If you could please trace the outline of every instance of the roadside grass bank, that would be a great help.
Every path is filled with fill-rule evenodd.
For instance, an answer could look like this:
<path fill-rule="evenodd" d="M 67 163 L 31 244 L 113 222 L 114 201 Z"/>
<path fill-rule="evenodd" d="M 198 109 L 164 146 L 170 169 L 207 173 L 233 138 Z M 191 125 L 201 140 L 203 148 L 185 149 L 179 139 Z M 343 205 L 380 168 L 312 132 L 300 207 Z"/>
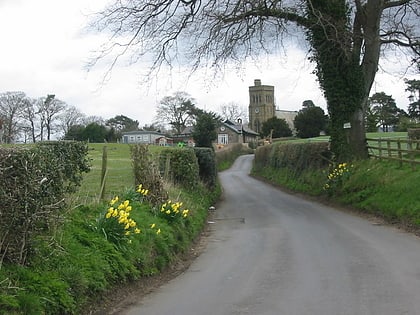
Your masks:
<path fill-rule="evenodd" d="M 398 162 L 372 159 L 334 165 L 330 164 L 314 167 L 299 168 L 295 165 L 279 166 L 279 161 L 275 157 L 280 148 L 276 143 L 270 148 L 261 149 L 269 152 L 262 153 L 257 150 L 253 168 L 251 174 L 264 179 L 272 183 L 294 191 L 318 198 L 323 201 L 329 202 L 348 207 L 359 212 L 383 218 L 387 223 L 399 225 L 418 234 L 420 230 L 420 181 L 420 168 L 414 169 L 408 164 L 399 165 Z M 307 165 L 311 165 L 311 160 L 306 160 Z M 272 161 L 276 161 L 277 165 L 273 166 Z"/>
<path fill-rule="evenodd" d="M 93 170 L 85 175 L 80 190 L 72 196 L 72 207 L 63 210 L 61 226 L 53 231 L 48 230 L 34 240 L 33 249 L 27 264 L 23 265 L 11 264 L 4 260 L 0 265 L 0 314 L 81 314 L 90 312 L 94 306 L 104 303 L 104 298 L 112 294 L 114 289 L 144 279 L 160 273 L 176 262 L 196 241 L 207 222 L 208 208 L 220 198 L 221 188 L 218 183 L 211 189 L 202 183 L 189 188 L 166 182 L 164 186 L 169 198 L 162 204 L 152 206 L 146 197 L 154 192 L 145 187 L 134 186 L 134 177 L 129 146 L 121 144 L 108 144 L 108 172 L 106 186 L 106 194 L 104 200 L 99 200 L 101 164 L 103 144 L 89 144 L 89 156 Z"/>
<path fill-rule="evenodd" d="M 216 153 L 217 169 L 218 171 L 222 171 L 227 169 L 231 167 L 235 160 L 241 155 L 254 153 L 254 149 L 239 143 L 236 144 L 230 145 L 225 147 L 217 148 L 216 149 Z"/>

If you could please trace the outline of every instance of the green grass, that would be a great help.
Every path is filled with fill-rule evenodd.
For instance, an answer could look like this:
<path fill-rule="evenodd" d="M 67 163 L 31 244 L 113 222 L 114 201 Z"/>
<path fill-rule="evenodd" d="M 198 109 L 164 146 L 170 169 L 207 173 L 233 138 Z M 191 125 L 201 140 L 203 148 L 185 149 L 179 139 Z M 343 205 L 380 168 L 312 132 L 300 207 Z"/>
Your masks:
<path fill-rule="evenodd" d="M 91 171 L 85 175 L 81 186 L 78 193 L 75 197 L 78 203 L 86 204 L 98 199 L 100 195 L 102 162 L 103 149 L 106 145 L 107 151 L 107 172 L 105 189 L 107 198 L 110 199 L 112 195 L 118 193 L 134 186 L 134 179 L 132 169 L 129 145 L 112 143 L 110 144 L 89 144 L 89 158 L 91 161 Z"/>
<path fill-rule="evenodd" d="M 408 163 L 400 166 L 398 162 L 373 159 L 369 159 L 355 162 L 349 169 L 349 173 L 331 189 L 325 190 L 324 186 L 328 181 L 329 169 L 307 169 L 296 176 L 293 170 L 273 168 L 264 168 L 260 170 L 253 169 L 252 174 L 263 177 L 272 182 L 296 191 L 330 200 L 362 211 L 382 217 L 391 222 L 413 227 L 420 230 L 420 186 L 416 183 L 420 183 L 420 165 L 415 170 Z"/>
<path fill-rule="evenodd" d="M 106 144 L 102 143 L 89 143 L 89 158 L 92 163 L 91 171 L 85 175 L 81 186 L 78 193 L 74 196 L 75 200 L 75 203 L 82 204 L 90 203 L 98 200 L 100 196 L 102 164 L 103 149 L 106 147 L 107 157 L 107 171 L 105 189 L 105 198 L 110 199 L 115 195 L 133 187 L 134 185 L 134 178 L 131 159 L 130 149 L 130 145 L 118 143 L 110 143 Z M 164 147 L 154 146 L 150 146 L 149 150 L 151 154 L 157 154 Z"/>
<path fill-rule="evenodd" d="M 131 168 L 130 147 L 125 144 L 107 144 L 108 159 L 107 196 L 105 201 L 98 201 L 101 169 L 103 144 L 89 144 L 89 156 L 92 160 L 92 171 L 85 175 L 81 189 L 73 198 L 72 208 L 66 211 L 63 224 L 60 228 L 35 240 L 33 246 L 33 252 L 27 266 L 20 266 L 4 262 L 0 267 L 0 314 L 35 314 L 81 314 L 91 304 L 102 303 L 101 297 L 116 286 L 156 274 L 178 259 L 177 257 L 187 250 L 205 225 L 209 207 L 219 198 L 221 191 L 219 186 L 210 192 L 204 185 L 197 185 L 192 192 L 175 186 L 168 186 L 169 198 L 174 201 L 182 201 L 190 211 L 186 219 L 171 221 L 160 215 L 160 210 L 142 202 L 139 194 L 134 191 L 134 181 Z M 129 214 L 137 223 L 142 232 L 131 236 L 120 233 L 121 241 L 113 244 L 108 236 L 111 230 L 102 230 L 97 221 L 109 208 L 108 201 L 115 195 L 119 195 L 122 201 L 128 199 L 134 208 Z M 152 154 L 157 152 L 162 148 L 150 147 Z M 131 237 L 131 243 L 127 243 L 126 237 Z M 150 228 L 152 224 L 156 225 L 155 229 Z M 162 231 L 156 234 L 158 228 Z"/>

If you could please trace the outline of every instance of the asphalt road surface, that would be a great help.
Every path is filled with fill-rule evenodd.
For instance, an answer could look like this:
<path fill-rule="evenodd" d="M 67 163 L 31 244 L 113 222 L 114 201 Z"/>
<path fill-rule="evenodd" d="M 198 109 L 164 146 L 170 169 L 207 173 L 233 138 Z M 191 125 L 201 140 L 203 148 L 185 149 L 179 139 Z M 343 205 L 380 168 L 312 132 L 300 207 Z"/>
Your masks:
<path fill-rule="evenodd" d="M 224 189 L 224 199 L 217 210 L 206 250 L 191 266 L 186 272 L 146 297 L 123 314 L 136 315 L 235 315 L 241 314 L 264 315 L 354 315 L 375 314 L 379 315 L 420 314 L 420 238 L 357 216 L 288 194 L 248 176 L 253 156 L 244 156 L 239 158 L 230 170 L 219 173 Z"/>

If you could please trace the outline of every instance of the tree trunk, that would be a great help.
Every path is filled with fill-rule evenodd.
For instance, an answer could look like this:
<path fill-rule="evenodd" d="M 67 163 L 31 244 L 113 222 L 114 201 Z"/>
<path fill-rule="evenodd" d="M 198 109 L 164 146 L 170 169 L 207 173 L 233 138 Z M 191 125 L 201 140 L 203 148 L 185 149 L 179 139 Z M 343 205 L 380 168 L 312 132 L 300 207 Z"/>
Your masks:
<path fill-rule="evenodd" d="M 383 0 L 372 0 L 359 7 L 354 26 L 353 38 L 348 31 L 348 14 L 342 0 L 310 0 L 309 18 L 314 22 L 309 28 L 308 37 L 314 49 L 313 61 L 317 64 L 316 74 L 326 97 L 331 123 L 331 149 L 338 162 L 367 158 L 368 154 L 365 133 L 365 113 L 368 98 L 377 70 L 379 60 L 380 46 L 379 29 Z M 319 20 L 329 21 L 324 24 Z"/>

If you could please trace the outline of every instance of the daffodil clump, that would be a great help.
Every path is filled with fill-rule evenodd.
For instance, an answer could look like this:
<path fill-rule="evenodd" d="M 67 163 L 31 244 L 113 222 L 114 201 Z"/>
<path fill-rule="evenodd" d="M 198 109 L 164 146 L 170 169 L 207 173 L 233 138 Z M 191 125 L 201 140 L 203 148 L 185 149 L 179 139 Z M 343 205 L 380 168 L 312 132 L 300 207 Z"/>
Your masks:
<path fill-rule="evenodd" d="M 125 200 L 119 203 L 119 197 L 115 196 L 109 203 L 109 207 L 104 215 L 99 218 L 98 226 L 107 239 L 115 244 L 120 247 L 125 243 L 131 243 L 131 236 L 135 234 L 141 234 L 141 229 L 137 225 L 137 223 L 134 219 L 130 218 L 130 212 L 132 211 L 132 207 L 129 200 Z"/>
<path fill-rule="evenodd" d="M 334 167 L 327 177 L 327 181 L 324 186 L 324 190 L 328 191 L 332 191 L 333 190 L 342 184 L 344 180 L 346 180 L 350 175 L 351 169 L 354 165 L 349 165 L 346 163 L 341 163 L 337 165 L 339 166 Z"/>
<path fill-rule="evenodd" d="M 149 194 L 149 190 L 144 188 L 142 184 L 139 184 L 136 191 L 137 192 L 144 197 L 145 197 Z"/>
<path fill-rule="evenodd" d="M 166 201 L 161 207 L 160 212 L 161 216 L 168 220 L 169 221 L 173 221 L 177 220 L 186 219 L 189 215 L 189 210 L 187 209 L 182 209 L 183 203 L 181 202 L 176 202 L 174 203 L 170 200 Z"/>

